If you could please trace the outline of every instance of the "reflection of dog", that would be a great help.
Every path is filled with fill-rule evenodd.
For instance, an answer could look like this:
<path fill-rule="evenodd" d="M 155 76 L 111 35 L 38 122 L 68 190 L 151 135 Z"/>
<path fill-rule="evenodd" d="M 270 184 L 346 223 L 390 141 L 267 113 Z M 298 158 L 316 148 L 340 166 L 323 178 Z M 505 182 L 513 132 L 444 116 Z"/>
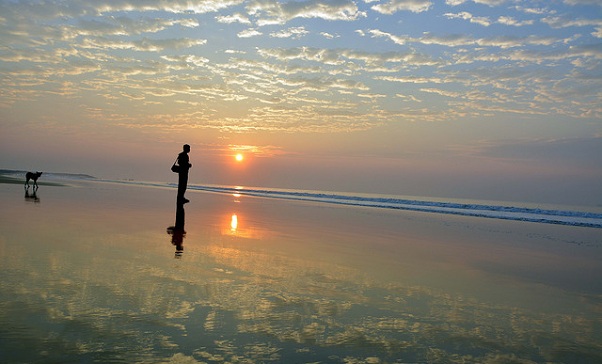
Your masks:
<path fill-rule="evenodd" d="M 35 173 L 31 172 L 27 172 L 26 175 L 26 181 L 25 185 L 28 189 L 29 187 L 29 181 L 32 180 L 33 180 L 33 186 L 34 188 L 38 188 L 37 182 L 38 178 L 42 175 L 42 172 L 37 172 Z"/>
<path fill-rule="evenodd" d="M 34 190 L 30 195 L 29 190 L 30 189 L 26 189 L 25 192 L 25 200 L 32 201 L 35 203 L 39 203 L 40 202 L 40 198 L 38 197 L 35 188 Z"/>

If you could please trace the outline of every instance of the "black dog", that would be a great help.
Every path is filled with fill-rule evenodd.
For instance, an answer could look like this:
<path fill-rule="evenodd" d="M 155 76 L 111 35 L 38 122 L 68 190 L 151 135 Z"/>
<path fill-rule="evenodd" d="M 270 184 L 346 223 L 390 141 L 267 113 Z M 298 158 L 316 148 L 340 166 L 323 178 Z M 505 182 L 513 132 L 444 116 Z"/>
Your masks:
<path fill-rule="evenodd" d="M 27 172 L 26 175 L 26 180 L 25 187 L 28 188 L 29 188 L 29 181 L 32 180 L 33 180 L 33 185 L 34 189 L 37 189 L 38 187 L 37 182 L 38 178 L 42 175 L 42 172 L 37 172 L 35 173 L 31 172 Z"/>

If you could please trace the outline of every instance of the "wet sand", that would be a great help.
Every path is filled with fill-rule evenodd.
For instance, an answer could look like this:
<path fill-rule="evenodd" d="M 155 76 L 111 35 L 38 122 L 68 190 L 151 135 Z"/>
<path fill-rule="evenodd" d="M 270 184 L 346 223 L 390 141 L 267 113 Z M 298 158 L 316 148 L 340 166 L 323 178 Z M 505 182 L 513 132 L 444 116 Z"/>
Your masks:
<path fill-rule="evenodd" d="M 326 362 L 339 363 L 432 362 L 602 362 L 602 231 L 597 229 L 340 206 L 188 191 L 189 204 L 185 205 L 185 232 L 180 252 L 167 232 L 176 220 L 175 189 L 146 187 L 83 181 L 67 187 L 41 186 L 34 197 L 25 197 L 22 185 L 0 183 L 0 357 L 10 363 L 42 361 L 77 362 Z"/>

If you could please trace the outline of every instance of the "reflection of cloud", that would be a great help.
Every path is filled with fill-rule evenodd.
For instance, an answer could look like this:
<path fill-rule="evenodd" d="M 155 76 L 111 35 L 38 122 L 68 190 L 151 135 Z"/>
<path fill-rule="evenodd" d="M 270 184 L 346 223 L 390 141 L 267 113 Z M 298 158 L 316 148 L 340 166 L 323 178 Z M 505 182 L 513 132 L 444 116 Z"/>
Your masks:
<path fill-rule="evenodd" d="M 177 267 L 157 259 L 152 253 L 138 251 L 160 237 L 134 232 L 85 238 L 69 246 L 75 249 L 55 249 L 49 258 L 47 250 L 28 250 L 7 244 L 0 251 L 3 272 L 30 272 L 20 276 L 2 275 L 14 281 L 2 286 L 3 293 L 19 302 L 18 312 L 65 330 L 52 332 L 58 339 L 48 341 L 48 335 L 29 337 L 39 350 L 51 349 L 64 355 L 91 355 L 109 362 L 117 354 L 123 359 L 157 362 L 168 352 L 169 362 L 194 363 L 198 362 L 291 361 L 307 362 L 327 359 L 325 355 L 345 355 L 347 362 L 360 363 L 394 362 L 400 358 L 415 362 L 438 361 L 485 362 L 489 360 L 516 361 L 517 353 L 525 360 L 536 358 L 548 361 L 561 361 L 565 352 L 556 348 L 570 347 L 572 357 L 599 360 L 597 323 L 578 310 L 570 314 L 498 304 L 493 305 L 465 296 L 422 286 L 386 283 L 351 265 L 338 265 L 327 259 L 315 260 L 286 251 L 259 250 L 257 246 L 239 245 L 231 249 L 218 239 L 209 244 L 196 246 Z M 49 231 L 36 231 L 45 239 L 62 241 L 52 226 Z M 218 267 L 223 267 L 231 273 L 226 281 Z M 11 312 L 8 304 L 6 321 L 11 322 Z M 90 247 L 95 247 L 93 256 L 85 254 Z M 143 353 L 132 348 L 152 348 Z"/>

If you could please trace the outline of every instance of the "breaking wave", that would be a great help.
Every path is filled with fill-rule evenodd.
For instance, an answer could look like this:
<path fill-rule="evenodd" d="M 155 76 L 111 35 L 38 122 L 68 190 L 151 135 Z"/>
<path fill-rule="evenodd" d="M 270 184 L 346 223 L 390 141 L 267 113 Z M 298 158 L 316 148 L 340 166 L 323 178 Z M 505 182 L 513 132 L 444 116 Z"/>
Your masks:
<path fill-rule="evenodd" d="M 238 194 L 248 196 L 297 200 L 334 204 L 391 209 L 437 213 L 499 219 L 563 225 L 602 228 L 602 214 L 598 213 L 568 210 L 547 209 L 517 206 L 474 203 L 451 202 L 422 199 L 403 198 L 394 196 L 360 195 L 311 191 L 286 190 L 265 188 L 249 188 L 193 185 L 188 189 L 227 194 Z"/>

